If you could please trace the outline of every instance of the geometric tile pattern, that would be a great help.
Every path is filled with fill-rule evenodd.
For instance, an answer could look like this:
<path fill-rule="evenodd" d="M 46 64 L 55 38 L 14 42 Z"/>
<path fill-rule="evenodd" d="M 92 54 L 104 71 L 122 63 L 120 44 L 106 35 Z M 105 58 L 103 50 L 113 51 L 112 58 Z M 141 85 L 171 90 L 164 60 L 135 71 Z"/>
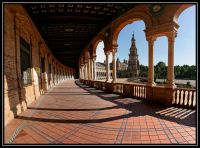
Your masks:
<path fill-rule="evenodd" d="M 69 80 L 59 84 L 50 90 L 45 94 L 40 96 L 37 101 L 31 104 L 26 111 L 21 114 L 6 126 L 4 132 L 4 144 L 11 144 L 197 144 L 196 132 L 197 123 L 196 110 L 172 107 L 146 103 L 145 101 L 124 97 L 117 94 L 109 94 L 97 89 L 89 87 L 80 83 L 78 80 L 74 81 L 69 81 Z"/>

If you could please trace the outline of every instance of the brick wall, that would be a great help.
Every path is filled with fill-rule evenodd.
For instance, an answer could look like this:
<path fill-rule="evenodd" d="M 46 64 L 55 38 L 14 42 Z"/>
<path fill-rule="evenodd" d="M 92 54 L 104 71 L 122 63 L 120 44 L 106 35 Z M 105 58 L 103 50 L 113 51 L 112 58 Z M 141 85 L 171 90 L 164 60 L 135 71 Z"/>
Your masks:
<path fill-rule="evenodd" d="M 45 44 L 40 34 L 36 28 L 32 21 L 24 9 L 21 4 L 3 4 L 3 19 L 4 17 L 3 26 L 3 37 L 4 41 L 3 43 L 4 65 L 4 125 L 7 125 L 14 117 L 18 115 L 22 112 L 26 110 L 27 106 L 38 98 L 42 92 L 46 91 L 49 87 L 47 83 L 48 78 L 46 77 L 47 80 L 41 80 L 40 71 L 40 57 L 45 57 L 45 68 L 48 73 L 48 66 L 49 62 L 53 65 L 51 66 L 59 67 L 54 65 L 56 64 L 60 66 L 66 71 L 70 70 L 75 73 L 75 70 L 69 67 L 62 65 L 51 53 L 51 52 Z M 20 37 L 24 39 L 27 43 L 31 45 L 31 66 L 32 84 L 25 86 L 21 85 L 21 78 L 20 55 Z M 48 61 L 47 55 L 51 55 L 52 59 L 54 59 L 54 63 L 51 63 L 51 61 Z"/>

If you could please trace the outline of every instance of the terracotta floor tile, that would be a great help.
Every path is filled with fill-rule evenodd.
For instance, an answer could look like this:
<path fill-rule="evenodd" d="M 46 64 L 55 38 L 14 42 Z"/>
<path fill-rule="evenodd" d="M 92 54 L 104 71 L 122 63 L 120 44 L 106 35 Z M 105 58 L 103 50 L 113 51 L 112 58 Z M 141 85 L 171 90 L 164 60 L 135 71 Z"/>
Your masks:
<path fill-rule="evenodd" d="M 164 140 L 168 138 L 167 137 L 165 134 L 161 135 L 162 134 L 158 135 L 158 137 L 160 140 Z"/>
<path fill-rule="evenodd" d="M 163 144 L 170 144 L 170 141 L 168 140 L 160 140 L 160 143 Z"/>
<path fill-rule="evenodd" d="M 195 139 L 191 136 L 184 136 L 184 138 L 188 141 L 194 140 Z"/>
<path fill-rule="evenodd" d="M 172 135 L 176 138 L 182 137 L 183 136 L 179 133 L 177 133 Z"/>
<path fill-rule="evenodd" d="M 157 135 L 156 131 L 150 131 L 149 134 L 150 136 L 155 135 Z"/>
<path fill-rule="evenodd" d="M 150 143 L 153 144 L 160 144 L 161 143 L 160 140 L 151 140 Z"/>
<path fill-rule="evenodd" d="M 150 139 L 153 140 L 158 140 L 160 138 L 156 135 L 154 136 L 150 135 Z"/>
<path fill-rule="evenodd" d="M 102 91 L 87 87 L 79 82 L 71 81 L 65 81 L 55 86 L 45 94 L 41 95 L 36 101 L 32 103 L 26 111 L 19 115 L 19 117 L 12 120 L 5 128 L 4 141 L 10 141 L 14 144 L 26 144 L 30 143 L 37 144 L 112 144 L 136 144 L 194 144 L 196 141 L 196 128 L 195 126 L 196 118 L 194 114 L 191 118 L 187 117 L 181 120 L 177 118 L 165 116 L 162 114 L 156 114 L 156 112 L 163 111 L 170 108 L 168 107 L 158 106 L 145 103 L 134 98 L 128 98 L 118 95 L 105 93 Z M 128 99 L 136 102 L 128 106 L 122 104 L 123 101 Z M 10 138 L 20 127 L 22 131 L 14 138 L 13 142 Z M 21 127 L 21 123 L 27 123 L 28 127 Z M 172 111 L 168 110 L 169 115 Z M 174 110 L 180 109 L 174 107 Z"/>
<path fill-rule="evenodd" d="M 150 136 L 142 135 L 141 138 L 142 141 L 145 140 L 143 141 L 150 140 Z"/>
<path fill-rule="evenodd" d="M 196 144 L 196 140 L 191 140 L 187 142 L 190 144 Z"/>
<path fill-rule="evenodd" d="M 151 141 L 149 140 L 142 140 L 142 144 L 151 144 Z"/>

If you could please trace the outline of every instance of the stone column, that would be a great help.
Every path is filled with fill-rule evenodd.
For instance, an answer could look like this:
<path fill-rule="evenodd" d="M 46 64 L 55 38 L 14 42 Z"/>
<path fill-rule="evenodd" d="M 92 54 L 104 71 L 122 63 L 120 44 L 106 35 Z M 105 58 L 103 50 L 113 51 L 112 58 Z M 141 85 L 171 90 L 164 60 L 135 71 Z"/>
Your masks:
<path fill-rule="evenodd" d="M 110 69 L 109 62 L 109 57 L 110 51 L 107 51 L 105 52 L 106 56 L 106 82 L 108 82 L 110 78 L 109 77 L 110 71 L 109 73 Z"/>
<path fill-rule="evenodd" d="M 84 66 L 85 66 L 84 70 L 85 68 L 85 77 L 86 81 L 88 77 L 87 76 L 87 64 L 86 62 Z"/>
<path fill-rule="evenodd" d="M 85 79 L 85 75 L 84 70 L 85 72 L 84 65 L 83 63 L 82 68 L 82 79 Z"/>
<path fill-rule="evenodd" d="M 67 78 L 67 71 L 65 69 L 65 81 Z"/>
<path fill-rule="evenodd" d="M 96 78 L 96 56 L 94 56 L 92 60 L 93 64 L 93 79 L 95 82 Z"/>
<path fill-rule="evenodd" d="M 88 68 L 88 80 L 90 80 L 91 76 L 90 70 L 91 72 L 90 68 L 91 70 L 90 59 L 88 59 L 88 64 L 87 62 Z"/>
<path fill-rule="evenodd" d="M 90 80 L 93 80 L 93 62 L 91 57 L 90 62 Z"/>
<path fill-rule="evenodd" d="M 81 64 L 80 71 L 80 79 L 83 79 L 82 66 Z"/>
<path fill-rule="evenodd" d="M 58 69 L 58 83 L 60 83 L 60 69 Z"/>
<path fill-rule="evenodd" d="M 90 70 L 90 64 L 88 59 L 87 64 L 87 80 L 89 80 L 90 76 L 90 72 L 89 74 Z"/>
<path fill-rule="evenodd" d="M 84 68 L 82 64 L 81 67 L 81 79 L 84 79 L 84 72 L 83 68 Z"/>
<path fill-rule="evenodd" d="M 116 56 L 117 48 L 117 44 L 114 48 L 113 46 L 112 53 L 112 79 L 113 77 L 112 83 L 116 82 L 116 77 L 117 79 L 116 74 Z"/>
<path fill-rule="evenodd" d="M 154 65 L 153 63 L 154 59 L 154 55 L 153 57 L 154 53 L 153 50 L 154 52 L 154 46 L 153 48 L 155 39 L 154 37 L 149 37 L 147 38 L 148 44 L 148 48 L 149 46 L 148 53 L 148 68 L 149 66 L 148 75 L 148 85 L 152 87 L 153 86 L 155 86 L 154 77 Z"/>
<path fill-rule="evenodd" d="M 176 86 L 174 82 L 174 45 L 176 34 L 176 33 L 177 32 L 173 31 L 171 32 L 167 35 L 168 39 L 168 62 L 167 77 L 166 87 L 171 88 L 175 88 Z"/>
<path fill-rule="evenodd" d="M 81 79 L 81 67 L 79 67 L 79 79 Z"/>
<path fill-rule="evenodd" d="M 80 67 L 80 76 L 79 76 L 81 80 L 82 78 L 82 64 Z"/>

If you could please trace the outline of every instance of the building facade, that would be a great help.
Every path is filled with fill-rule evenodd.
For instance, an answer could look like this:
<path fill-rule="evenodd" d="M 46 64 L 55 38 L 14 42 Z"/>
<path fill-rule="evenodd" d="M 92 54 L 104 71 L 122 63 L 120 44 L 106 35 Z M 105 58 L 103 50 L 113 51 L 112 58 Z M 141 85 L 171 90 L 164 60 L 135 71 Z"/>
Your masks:
<path fill-rule="evenodd" d="M 104 61 L 104 63 L 98 62 L 96 62 L 96 79 L 98 80 L 102 80 L 106 79 L 106 65 Z M 112 72 L 111 69 L 112 71 L 111 67 L 112 68 L 110 65 L 110 79 L 112 76 Z"/>

